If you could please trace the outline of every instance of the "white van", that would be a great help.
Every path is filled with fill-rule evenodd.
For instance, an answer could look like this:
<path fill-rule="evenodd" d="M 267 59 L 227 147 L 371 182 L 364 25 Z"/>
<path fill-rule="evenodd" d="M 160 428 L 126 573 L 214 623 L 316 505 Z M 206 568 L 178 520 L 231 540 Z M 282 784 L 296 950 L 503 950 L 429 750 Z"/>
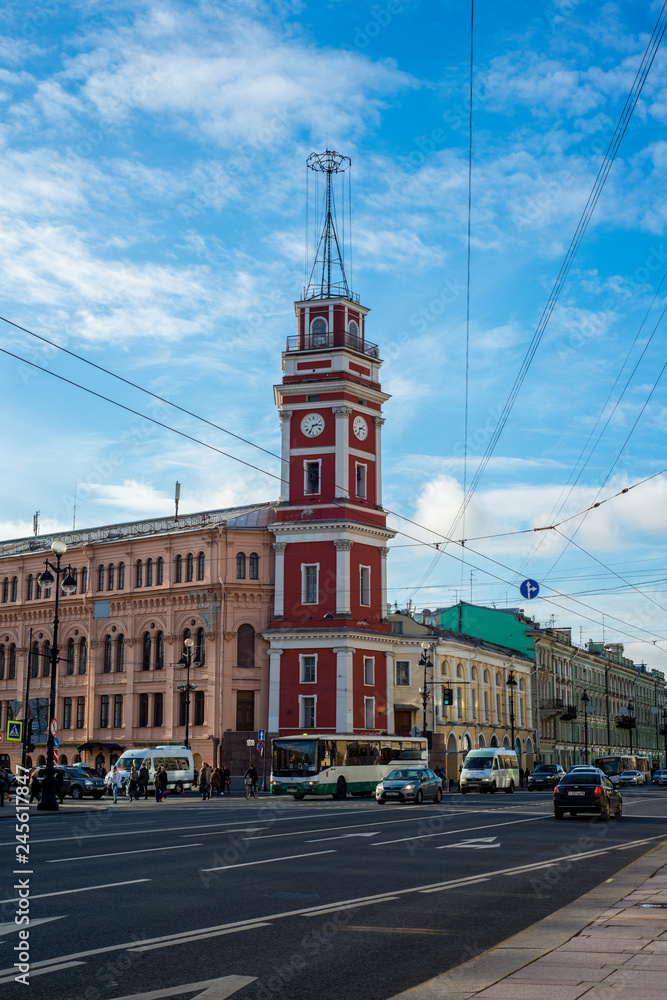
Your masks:
<path fill-rule="evenodd" d="M 503 790 L 507 793 L 512 793 L 519 785 L 519 766 L 516 752 L 510 749 L 499 747 L 490 747 L 470 751 L 465 759 L 460 776 L 460 789 L 462 794 L 473 791 L 494 793 L 498 790 Z"/>
<path fill-rule="evenodd" d="M 127 781 L 132 764 L 138 769 L 145 763 L 149 771 L 149 785 L 153 784 L 156 771 L 162 766 L 166 768 L 168 780 L 168 789 L 176 794 L 181 794 L 185 788 L 189 788 L 194 783 L 194 762 L 192 752 L 184 747 L 176 745 L 164 745 L 151 748 L 126 750 L 117 761 L 116 765 L 121 773 L 124 787 Z"/>

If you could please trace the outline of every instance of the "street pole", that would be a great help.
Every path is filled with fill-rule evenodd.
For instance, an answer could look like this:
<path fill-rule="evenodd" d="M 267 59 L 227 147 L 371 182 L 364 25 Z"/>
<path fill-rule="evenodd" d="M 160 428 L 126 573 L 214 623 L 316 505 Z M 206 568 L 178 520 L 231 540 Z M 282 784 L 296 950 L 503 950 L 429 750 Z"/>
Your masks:
<path fill-rule="evenodd" d="M 31 627 L 29 633 L 29 639 L 26 672 L 25 695 L 24 722 L 24 726 L 22 744 L 22 756 L 21 763 L 22 771 L 24 771 L 26 762 L 27 750 L 31 736 L 30 729 L 32 722 L 30 715 L 30 703 L 29 699 L 30 689 L 30 676 L 32 664 L 32 644 L 33 628 Z"/>
<path fill-rule="evenodd" d="M 588 742 L 588 708 L 590 699 L 585 688 L 581 697 L 584 708 L 584 728 L 585 744 L 584 761 L 587 765 L 589 761 Z"/>
<path fill-rule="evenodd" d="M 514 689 L 517 685 L 517 683 L 514 670 L 510 670 L 508 674 L 506 685 L 509 689 L 511 738 L 512 749 L 515 749 L 515 726 L 514 703 Z"/>
<path fill-rule="evenodd" d="M 190 635 L 184 641 L 184 652 L 177 662 L 177 666 L 186 668 L 186 684 L 177 684 L 178 690 L 185 690 L 185 704 L 186 710 L 184 747 L 190 750 L 189 739 L 189 723 L 190 691 L 196 690 L 196 685 L 190 685 L 190 670 L 191 666 L 197 667 L 201 665 L 199 661 L 192 662 L 192 648 L 195 642 Z"/>

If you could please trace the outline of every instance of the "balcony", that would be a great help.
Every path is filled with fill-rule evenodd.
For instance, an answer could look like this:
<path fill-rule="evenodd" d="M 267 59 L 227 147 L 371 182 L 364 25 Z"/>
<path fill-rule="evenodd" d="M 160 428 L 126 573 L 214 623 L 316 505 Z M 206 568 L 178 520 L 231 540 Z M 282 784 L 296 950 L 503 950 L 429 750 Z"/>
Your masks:
<path fill-rule="evenodd" d="M 291 353 L 299 351 L 339 348 L 347 348 L 372 358 L 379 359 L 379 349 L 377 345 L 364 340 L 360 337 L 344 331 L 334 331 L 336 332 L 316 333 L 287 337 L 286 353 Z"/>
<path fill-rule="evenodd" d="M 566 705 L 560 717 L 562 721 L 572 721 L 577 719 L 577 711 L 576 707 L 571 705 Z"/>

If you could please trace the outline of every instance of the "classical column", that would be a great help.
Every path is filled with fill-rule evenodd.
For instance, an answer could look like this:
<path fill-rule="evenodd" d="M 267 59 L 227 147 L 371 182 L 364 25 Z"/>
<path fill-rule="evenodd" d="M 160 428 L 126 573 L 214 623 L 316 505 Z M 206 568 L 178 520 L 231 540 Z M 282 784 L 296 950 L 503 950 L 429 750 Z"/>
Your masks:
<path fill-rule="evenodd" d="M 269 696 L 268 719 L 268 730 L 271 732 L 279 732 L 280 687 L 280 658 L 283 652 L 282 648 L 275 648 L 271 647 L 268 652 L 269 658 Z"/>
<path fill-rule="evenodd" d="M 336 676 L 336 732 L 341 733 L 353 733 L 353 662 L 354 648 L 344 646 L 332 648 L 337 657 Z"/>
<path fill-rule="evenodd" d="M 275 575 L 274 598 L 274 617 L 283 617 L 284 613 L 284 555 L 286 547 L 286 543 L 282 542 L 275 542 L 273 546 L 275 553 Z"/>
<path fill-rule="evenodd" d="M 292 415 L 292 411 L 281 409 L 279 412 L 282 436 L 281 459 L 280 474 L 281 478 L 280 491 L 280 498 L 281 502 L 289 502 L 290 476 L 290 423 Z"/>
<path fill-rule="evenodd" d="M 347 407 L 335 407 L 333 411 L 336 418 L 335 445 L 335 495 L 339 498 L 349 498 L 349 418 L 352 411 Z"/>
<path fill-rule="evenodd" d="M 376 491 L 375 502 L 377 506 L 382 506 L 382 480 L 381 457 L 381 428 L 384 422 L 384 418 L 378 417 L 374 417 L 376 438 L 375 445 L 375 461 Z"/>
<path fill-rule="evenodd" d="M 335 539 L 334 544 L 336 551 L 336 614 L 350 614 L 350 551 L 354 542 L 344 539 Z"/>
<path fill-rule="evenodd" d="M 386 619 L 388 611 L 387 606 L 387 556 L 389 551 L 389 547 L 380 547 L 381 563 L 381 595 L 380 599 L 381 605 L 381 618 Z"/>
<path fill-rule="evenodd" d="M 394 719 L 394 693 L 395 671 L 395 651 L 386 651 L 386 719 L 385 728 L 389 734 L 395 732 Z"/>

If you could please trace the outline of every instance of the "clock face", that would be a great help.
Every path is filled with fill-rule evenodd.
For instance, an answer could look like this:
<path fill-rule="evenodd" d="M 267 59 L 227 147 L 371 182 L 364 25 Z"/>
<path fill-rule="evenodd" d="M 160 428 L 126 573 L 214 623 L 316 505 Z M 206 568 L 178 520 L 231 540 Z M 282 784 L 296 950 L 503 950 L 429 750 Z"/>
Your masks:
<path fill-rule="evenodd" d="M 325 422 L 323 416 L 318 413 L 309 413 L 301 420 L 301 429 L 304 435 L 313 438 L 319 436 L 325 428 Z"/>
<path fill-rule="evenodd" d="M 361 416 L 356 416 L 353 422 L 353 431 L 356 437 L 360 440 L 365 440 L 368 434 L 368 427 L 365 419 Z"/>

